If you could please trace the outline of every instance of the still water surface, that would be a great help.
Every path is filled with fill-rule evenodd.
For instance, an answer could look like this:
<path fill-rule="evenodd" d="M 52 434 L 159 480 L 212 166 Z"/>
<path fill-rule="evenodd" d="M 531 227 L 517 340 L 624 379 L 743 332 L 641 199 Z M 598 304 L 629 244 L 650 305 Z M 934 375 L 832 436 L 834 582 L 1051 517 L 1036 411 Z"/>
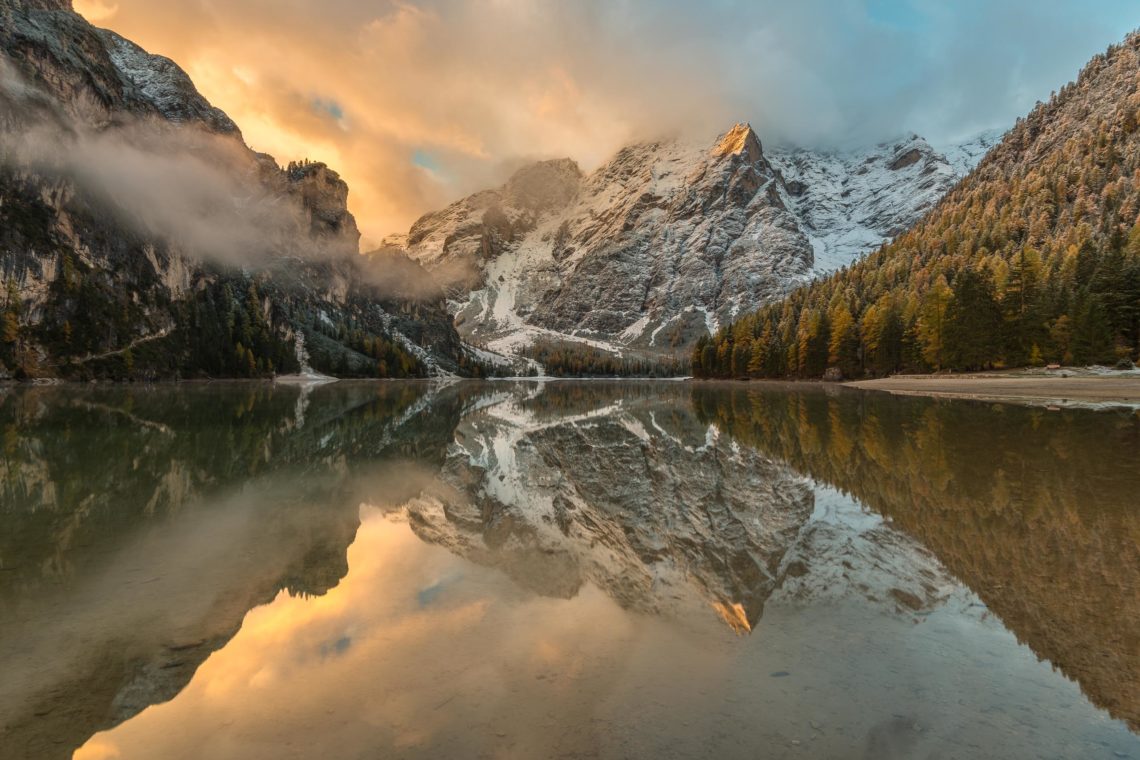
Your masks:
<path fill-rule="evenodd" d="M 1134 412 L 1060 411 L 907 398 L 815 386 L 559 382 L 555 383 L 340 383 L 308 389 L 250 384 L 144 388 L 25 388 L 0 390 L 0 758 L 809 758 L 1140 758 L 1140 417 Z"/>

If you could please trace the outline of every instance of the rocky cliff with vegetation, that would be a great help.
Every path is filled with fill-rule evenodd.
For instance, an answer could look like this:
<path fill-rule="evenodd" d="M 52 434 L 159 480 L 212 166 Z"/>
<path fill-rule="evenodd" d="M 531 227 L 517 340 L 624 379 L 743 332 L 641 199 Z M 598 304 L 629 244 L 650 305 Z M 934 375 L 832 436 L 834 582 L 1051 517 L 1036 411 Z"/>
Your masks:
<path fill-rule="evenodd" d="M 1136 33 L 1092 60 L 1076 79 L 1015 125 L 979 166 L 912 229 L 851 267 L 793 292 L 787 299 L 738 320 L 698 345 L 693 355 L 693 374 L 705 376 L 799 377 L 880 375 L 903 370 L 963 370 L 1053 363 L 1120 363 L 1130 366 L 1140 351 L 1140 38 Z"/>
<path fill-rule="evenodd" d="M 200 95 L 187 75 L 172 60 L 152 55 L 114 33 L 91 26 L 64 1 L 0 0 L 0 378 L 123 379 L 266 376 L 309 368 L 340 376 L 411 376 L 460 371 L 467 361 L 439 292 L 414 262 L 392 253 L 358 256 L 359 232 L 347 206 L 348 186 L 326 165 L 302 160 L 285 166 L 246 147 L 237 125 Z"/>

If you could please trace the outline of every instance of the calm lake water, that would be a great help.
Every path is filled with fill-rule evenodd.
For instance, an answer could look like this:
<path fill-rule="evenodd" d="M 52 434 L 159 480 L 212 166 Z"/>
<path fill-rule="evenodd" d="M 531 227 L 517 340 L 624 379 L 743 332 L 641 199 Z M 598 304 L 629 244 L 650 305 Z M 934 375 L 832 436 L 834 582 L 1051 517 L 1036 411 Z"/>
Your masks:
<path fill-rule="evenodd" d="M 413 758 L 1140 758 L 1140 415 L 927 400 L 812 386 L 581 382 L 428 384 L 387 382 L 299 388 L 251 384 L 142 388 L 6 388 L 0 397 L 0 758 L 108 759 Z"/>

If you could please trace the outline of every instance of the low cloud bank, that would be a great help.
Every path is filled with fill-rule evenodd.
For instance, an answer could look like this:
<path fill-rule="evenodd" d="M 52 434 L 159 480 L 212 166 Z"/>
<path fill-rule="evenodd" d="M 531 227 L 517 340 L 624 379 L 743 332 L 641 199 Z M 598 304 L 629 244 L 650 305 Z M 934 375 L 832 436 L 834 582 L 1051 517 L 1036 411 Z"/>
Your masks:
<path fill-rule="evenodd" d="M 279 266 L 283 259 L 316 263 L 337 260 L 346 265 L 345 274 L 379 289 L 380 295 L 412 299 L 438 298 L 445 288 L 469 276 L 467 271 L 443 272 L 433 277 L 397 250 L 358 257 L 355 236 L 313 234 L 310 211 L 303 204 L 300 190 L 270 158 L 253 153 L 237 137 L 215 134 L 195 126 L 174 124 L 157 118 L 122 119 L 113 126 L 97 129 L 69 117 L 50 98 L 21 78 L 12 65 L 0 59 L 0 103 L 9 113 L 0 123 L 0 166 L 67 187 L 99 213 L 112 215 L 127 232 L 164 245 L 193 260 L 255 270 Z"/>

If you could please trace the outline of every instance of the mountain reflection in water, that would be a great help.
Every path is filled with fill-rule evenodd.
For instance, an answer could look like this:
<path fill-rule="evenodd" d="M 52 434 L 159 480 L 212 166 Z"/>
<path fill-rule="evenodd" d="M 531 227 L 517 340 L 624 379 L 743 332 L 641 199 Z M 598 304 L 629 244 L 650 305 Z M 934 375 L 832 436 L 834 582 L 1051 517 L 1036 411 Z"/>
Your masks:
<path fill-rule="evenodd" d="M 1133 504 L 1140 487 L 1140 418 L 1133 414 L 1043 411 L 792 386 L 561 382 L 557 383 L 343 383 L 306 389 L 247 384 L 177 388 L 0 390 L 3 475 L 0 498 L 0 757 L 154 758 L 347 757 L 912 757 L 1140 757 L 1140 647 L 1140 517 Z"/>

